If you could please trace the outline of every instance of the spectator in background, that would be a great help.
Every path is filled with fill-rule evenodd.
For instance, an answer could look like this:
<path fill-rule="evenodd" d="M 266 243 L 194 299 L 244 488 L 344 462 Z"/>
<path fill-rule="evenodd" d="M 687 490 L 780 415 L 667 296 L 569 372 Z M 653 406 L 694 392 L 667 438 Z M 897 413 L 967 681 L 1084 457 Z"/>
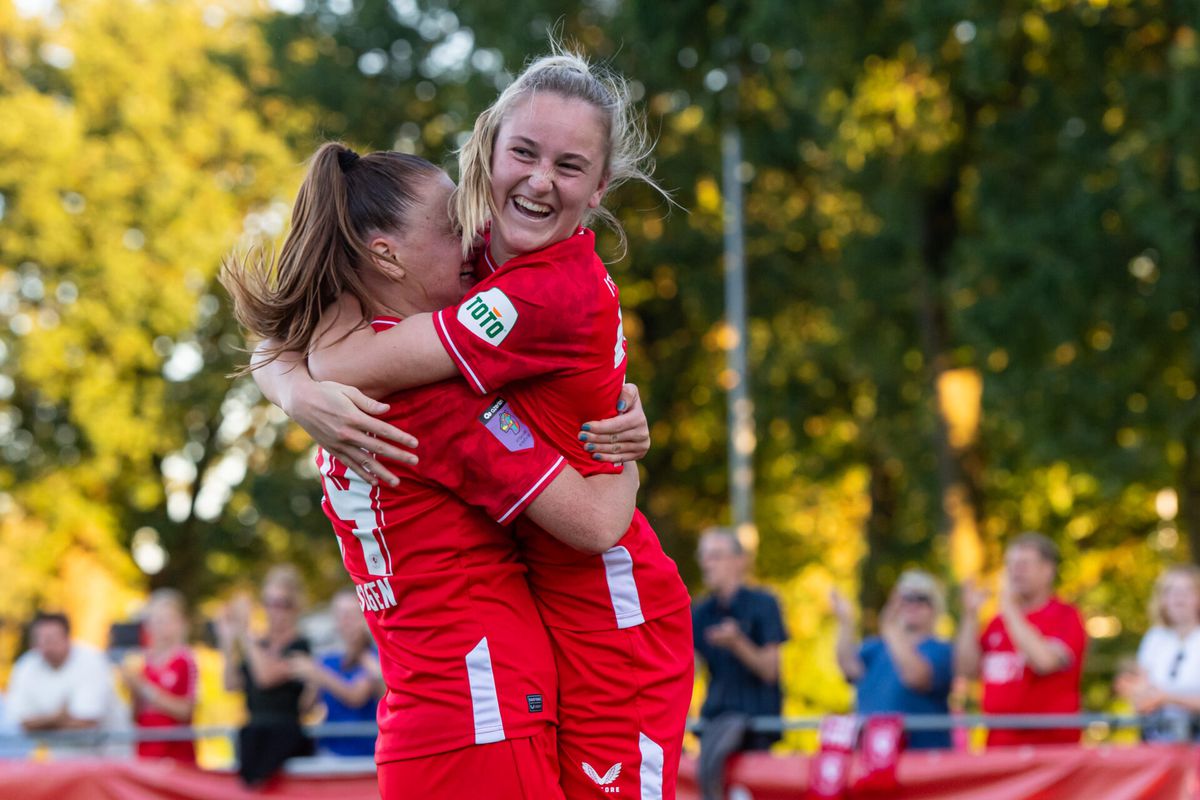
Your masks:
<path fill-rule="evenodd" d="M 722 797 L 724 764 L 731 752 L 767 749 L 781 734 L 748 730 L 749 718 L 760 716 L 778 717 L 783 709 L 780 682 L 780 646 L 787 638 L 778 602 L 771 593 L 744 585 L 749 564 L 744 549 L 733 530 L 715 527 L 702 534 L 698 549 L 698 560 L 709 595 L 695 603 L 693 610 L 694 643 L 697 654 L 707 667 L 709 679 L 707 693 L 700 715 L 704 725 L 701 741 L 700 782 L 706 797 Z"/>
<path fill-rule="evenodd" d="M 312 754 L 312 743 L 301 727 L 301 714 L 312 706 L 316 694 L 306 689 L 305 683 L 295 677 L 290 659 L 295 654 L 309 654 L 311 647 L 297 628 L 303 599 L 301 580 L 298 572 L 291 564 L 271 568 L 264 580 L 262 598 L 267 623 L 264 637 L 256 637 L 250 632 L 250 599 L 242 597 L 231 603 L 217 628 L 218 637 L 225 660 L 224 680 L 227 690 L 245 692 L 249 720 L 238 734 L 239 775 L 248 786 L 259 786 L 276 773 L 288 758 Z"/>
<path fill-rule="evenodd" d="M 382 682 L 378 665 L 379 657 L 353 591 L 346 590 L 336 593 L 331 603 L 336 631 L 342 643 L 342 649 L 324 655 L 319 661 L 307 655 L 299 654 L 291 657 L 295 676 L 313 685 L 319 690 L 319 699 L 326 709 L 325 723 L 355 722 L 376 723 L 376 706 L 382 694 Z M 341 756 L 374 756 L 376 735 L 324 738 L 317 741 L 318 752 Z"/>
<path fill-rule="evenodd" d="M 188 626 L 185 600 L 180 592 L 170 589 L 159 589 L 152 593 L 148 601 L 142 628 L 145 643 L 144 656 L 140 666 L 127 661 L 121 672 L 134 702 L 135 722 L 139 727 L 152 728 L 187 726 L 192 722 L 198 679 L 197 665 L 191 651 L 186 645 Z M 141 758 L 166 758 L 194 764 L 196 756 L 193 740 L 175 741 L 143 741 L 138 743 L 137 752 Z"/>
<path fill-rule="evenodd" d="M 1024 533 L 1015 538 L 1005 552 L 1005 570 L 999 600 L 999 611 L 980 636 L 978 617 L 985 595 L 971 584 L 964 585 L 962 597 L 962 618 L 955 646 L 955 671 L 968 678 L 983 677 L 982 711 L 989 714 L 1051 713 L 1066 714 L 1079 713 L 1081 705 L 1080 684 L 1086 637 L 1079 611 L 1054 595 L 1060 558 L 1057 546 L 1042 534 Z M 1079 729 L 1048 730 L 990 730 L 988 746 L 1079 742 Z"/>
<path fill-rule="evenodd" d="M 938 582 L 928 573 L 911 569 L 901 575 L 880 615 L 878 637 L 871 637 L 860 643 L 855 630 L 854 613 L 849 602 L 835 591 L 831 599 L 834 613 L 838 621 L 837 660 L 845 679 L 857 686 L 857 713 L 865 715 L 883 713 L 945 715 L 949 713 L 948 698 L 952 680 L 953 649 L 950 642 L 933 636 L 936 623 L 945 610 L 944 594 Z M 914 749 L 951 747 L 949 730 L 908 732 L 908 747 Z"/>
<path fill-rule="evenodd" d="M 1192 565 L 1178 565 L 1166 569 L 1157 579 L 1148 610 L 1153 624 L 1143 638 L 1138 649 L 1136 667 L 1117 678 L 1117 691 L 1132 703 L 1137 712 L 1149 718 L 1143 728 L 1143 738 L 1147 741 L 1183 741 L 1200 738 L 1192 716 L 1200 713 L 1200 569 Z"/>
<path fill-rule="evenodd" d="M 9 719 L 26 734 L 93 730 L 99 732 L 123 729 L 127 723 L 127 711 L 115 692 L 113 670 L 105 656 L 91 647 L 71 640 L 69 620 L 64 614 L 39 612 L 30 626 L 31 649 L 19 658 L 13 667 L 7 701 Z M 96 743 L 56 745 L 50 749 L 57 755 L 112 753 L 112 748 L 99 749 L 99 736 Z"/>

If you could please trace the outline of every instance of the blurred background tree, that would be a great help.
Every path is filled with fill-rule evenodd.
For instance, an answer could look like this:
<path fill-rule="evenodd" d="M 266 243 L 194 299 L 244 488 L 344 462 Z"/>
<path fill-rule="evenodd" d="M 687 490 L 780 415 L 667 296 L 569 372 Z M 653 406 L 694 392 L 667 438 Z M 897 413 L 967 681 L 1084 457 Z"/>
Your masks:
<path fill-rule="evenodd" d="M 756 487 L 759 575 L 783 594 L 795 643 L 785 651 L 790 713 L 845 708 L 851 696 L 836 674 L 825 595 L 833 585 L 858 591 L 867 623 L 903 567 L 927 566 L 950 582 L 995 571 L 1006 537 L 1032 527 L 1063 543 L 1065 594 L 1081 601 L 1093 640 L 1091 703 L 1104 704 L 1110 658 L 1136 645 L 1150 583 L 1162 564 L 1200 556 L 1200 327 L 1200 249 L 1197 39 L 1188 5 L 1120 0 L 935 3 L 631 2 L 592 0 L 575 5 L 404 0 L 280 0 L 271 7 L 187 0 L 167 4 L 82 0 L 38 14 L 0 0 L 0 108 L 7 123 L 0 132 L 0 367 L 1 559 L 15 578 L 0 592 L 0 612 L 20 616 L 39 600 L 68 602 L 78 575 L 105 574 L 113 600 L 78 610 L 107 620 L 142 587 L 169 582 L 200 598 L 217 594 L 276 559 L 299 559 L 320 590 L 339 581 L 340 566 L 315 502 L 308 443 L 244 382 L 228 382 L 242 344 L 213 276 L 223 253 L 281 235 L 302 159 L 325 139 L 418 153 L 448 166 L 471 121 L 555 29 L 631 77 L 657 140 L 658 175 L 683 208 L 669 209 L 644 188 L 628 187 L 613 198 L 631 243 L 620 259 L 614 236 L 601 237 L 626 308 L 631 379 L 641 384 L 654 431 L 642 506 L 695 589 L 694 537 L 706 525 L 728 520 L 723 352 L 720 126 L 736 123 L 744 140 L 751 387 L 757 414 Z"/>

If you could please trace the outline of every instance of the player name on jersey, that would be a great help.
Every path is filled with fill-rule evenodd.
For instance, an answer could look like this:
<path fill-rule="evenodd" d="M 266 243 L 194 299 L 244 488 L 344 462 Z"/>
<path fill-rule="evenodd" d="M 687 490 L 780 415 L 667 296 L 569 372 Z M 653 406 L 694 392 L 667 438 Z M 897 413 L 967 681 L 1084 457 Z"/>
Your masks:
<path fill-rule="evenodd" d="M 389 582 L 383 578 L 363 584 L 356 584 L 356 592 L 361 610 L 365 612 L 368 610 L 376 612 L 397 606 L 396 596 Z"/>

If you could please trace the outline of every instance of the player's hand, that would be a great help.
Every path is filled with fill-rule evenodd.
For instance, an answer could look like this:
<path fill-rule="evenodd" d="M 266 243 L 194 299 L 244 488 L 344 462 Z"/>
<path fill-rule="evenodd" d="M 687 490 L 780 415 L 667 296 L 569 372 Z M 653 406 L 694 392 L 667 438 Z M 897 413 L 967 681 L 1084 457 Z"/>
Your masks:
<path fill-rule="evenodd" d="M 387 412 L 388 405 L 365 395 L 357 388 L 329 381 L 319 382 L 314 381 L 297 388 L 286 411 L 326 452 L 335 457 L 361 478 L 373 486 L 381 480 L 395 486 L 400 480 L 378 461 L 377 457 L 387 458 L 401 463 L 414 464 L 419 460 L 415 454 L 401 448 L 416 448 L 417 440 L 408 433 L 373 416 Z"/>
<path fill-rule="evenodd" d="M 617 406 L 617 415 L 605 420 L 586 422 L 578 435 L 582 446 L 591 453 L 593 459 L 610 463 L 618 463 L 641 460 L 648 453 L 650 446 L 650 431 L 636 384 L 624 384 Z"/>

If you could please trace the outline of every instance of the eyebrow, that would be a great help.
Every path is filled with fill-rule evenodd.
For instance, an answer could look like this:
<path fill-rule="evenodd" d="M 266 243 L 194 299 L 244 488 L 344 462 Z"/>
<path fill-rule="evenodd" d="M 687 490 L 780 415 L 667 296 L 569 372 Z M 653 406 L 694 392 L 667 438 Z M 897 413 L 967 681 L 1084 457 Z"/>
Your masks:
<path fill-rule="evenodd" d="M 589 159 L 582 155 L 576 153 L 569 152 L 562 154 L 564 158 L 578 160 L 583 162 L 585 168 L 589 167 L 593 164 Z M 512 139 L 524 144 L 535 148 L 538 147 L 538 142 L 527 137 L 519 135 L 513 135 Z"/>

